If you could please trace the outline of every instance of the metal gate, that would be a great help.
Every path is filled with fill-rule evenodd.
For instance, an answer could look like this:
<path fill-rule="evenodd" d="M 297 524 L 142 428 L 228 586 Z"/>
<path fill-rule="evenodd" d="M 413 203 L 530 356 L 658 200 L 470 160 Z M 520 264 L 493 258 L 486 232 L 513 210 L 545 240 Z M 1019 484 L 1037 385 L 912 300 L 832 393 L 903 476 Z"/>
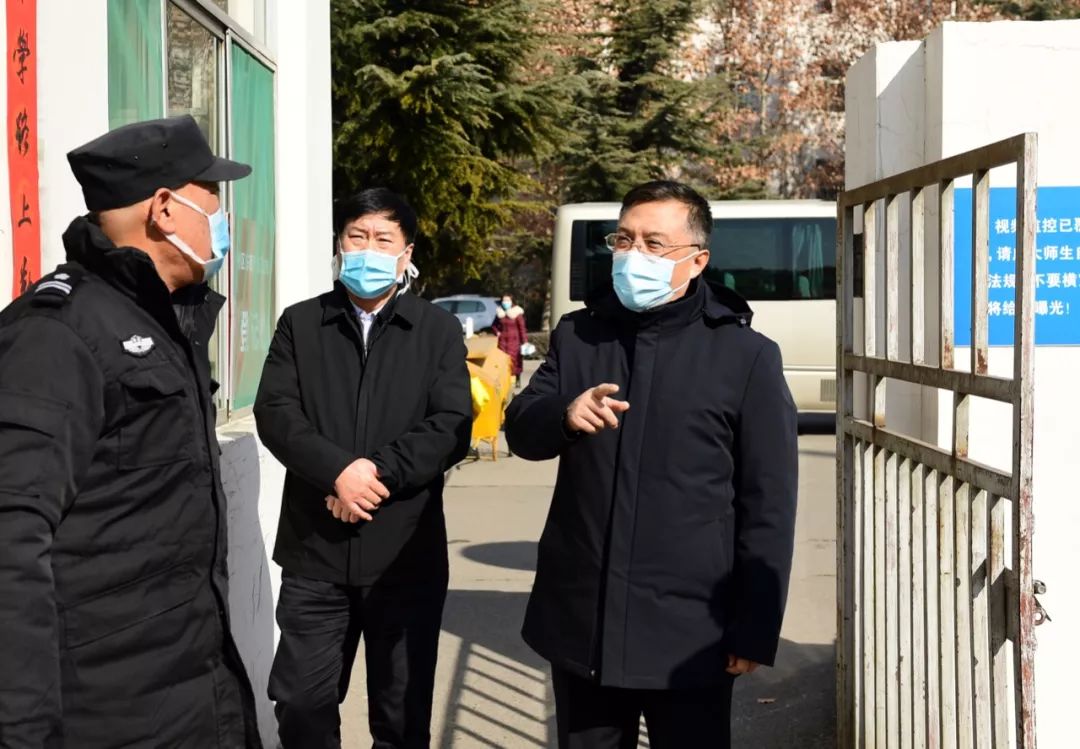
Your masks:
<path fill-rule="evenodd" d="M 838 339 L 838 610 L 837 699 L 839 747 L 962 749 L 1001 747 L 1035 748 L 1033 661 L 1036 612 L 1031 563 L 1032 497 L 1032 408 L 1037 138 L 1027 133 L 843 193 L 838 204 L 837 313 Z M 1015 164 L 1017 192 L 1015 334 L 1012 379 L 988 375 L 989 170 Z M 971 371 L 954 368 L 953 291 L 953 181 L 973 176 Z M 943 449 L 900 432 L 886 423 L 885 392 L 887 381 L 902 381 L 953 393 L 952 449 Z M 1012 471 L 996 470 L 968 458 L 973 397 L 1012 405 Z M 925 343 L 925 235 L 928 201 L 937 199 L 940 346 L 928 355 Z M 862 352 L 855 347 L 855 277 L 861 269 L 864 286 Z M 900 294 L 910 308 L 910 350 L 900 351 Z M 900 288 L 901 249 L 910 260 L 911 288 Z M 856 266 L 856 211 L 862 213 L 862 259 Z M 855 410 L 855 380 L 866 383 L 866 403 Z M 901 248 L 901 202 L 911 232 Z M 876 299 L 879 280 L 885 291 L 883 305 Z"/>

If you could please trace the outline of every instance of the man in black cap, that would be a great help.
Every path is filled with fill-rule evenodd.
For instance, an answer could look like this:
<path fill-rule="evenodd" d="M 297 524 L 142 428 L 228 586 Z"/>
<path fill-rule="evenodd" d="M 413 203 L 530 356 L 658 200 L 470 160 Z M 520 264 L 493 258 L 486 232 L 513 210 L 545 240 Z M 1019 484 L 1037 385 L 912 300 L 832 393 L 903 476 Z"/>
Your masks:
<path fill-rule="evenodd" d="M 68 260 L 0 314 L 0 747 L 190 747 L 196 749 L 259 747 L 252 691 L 228 627 L 225 497 L 221 486 L 207 345 L 223 300 L 204 283 L 220 266 L 229 248 L 228 226 L 219 202 L 218 183 L 248 176 L 251 167 L 215 157 L 192 117 L 179 117 L 124 126 L 67 154 L 91 214 L 75 219 L 63 236 Z"/>

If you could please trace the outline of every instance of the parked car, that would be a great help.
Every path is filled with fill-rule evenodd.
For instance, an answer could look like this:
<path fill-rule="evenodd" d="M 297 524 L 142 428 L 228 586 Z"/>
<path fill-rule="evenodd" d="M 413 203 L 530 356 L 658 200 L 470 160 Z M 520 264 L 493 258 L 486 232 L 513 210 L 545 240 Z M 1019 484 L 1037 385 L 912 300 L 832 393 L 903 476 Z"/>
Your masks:
<path fill-rule="evenodd" d="M 467 318 L 472 318 L 474 332 L 479 332 L 491 328 L 496 318 L 498 299 L 476 295 L 461 294 L 432 300 L 434 304 L 454 314 L 465 328 Z"/>

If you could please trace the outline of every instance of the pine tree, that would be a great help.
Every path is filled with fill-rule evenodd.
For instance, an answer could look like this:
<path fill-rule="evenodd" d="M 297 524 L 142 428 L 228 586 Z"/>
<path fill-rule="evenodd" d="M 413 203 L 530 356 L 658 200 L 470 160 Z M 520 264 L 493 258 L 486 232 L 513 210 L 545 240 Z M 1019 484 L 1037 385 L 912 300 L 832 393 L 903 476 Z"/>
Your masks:
<path fill-rule="evenodd" d="M 332 41 L 335 195 L 340 196 L 366 186 L 384 185 L 404 195 L 418 212 L 421 233 L 415 255 L 425 283 L 438 288 L 475 276 L 498 229 L 512 221 L 517 211 L 536 208 L 515 199 L 532 185 L 529 176 L 515 166 L 518 161 L 541 158 L 559 138 L 560 98 L 558 79 L 526 80 L 540 38 L 527 34 L 542 9 L 538 0 L 332 0 Z"/>
<path fill-rule="evenodd" d="M 710 121 L 721 115 L 730 102 L 723 78 L 699 76 L 682 61 L 702 8 L 698 0 L 608 0 L 597 5 L 591 40 L 593 53 L 576 59 L 577 86 L 572 134 L 561 161 L 566 173 L 567 200 L 616 200 L 635 183 L 662 177 L 679 177 L 696 184 L 713 197 L 731 197 L 730 192 L 746 192 L 744 184 L 725 194 L 707 176 L 717 163 L 737 157 L 733 146 L 710 141 Z"/>

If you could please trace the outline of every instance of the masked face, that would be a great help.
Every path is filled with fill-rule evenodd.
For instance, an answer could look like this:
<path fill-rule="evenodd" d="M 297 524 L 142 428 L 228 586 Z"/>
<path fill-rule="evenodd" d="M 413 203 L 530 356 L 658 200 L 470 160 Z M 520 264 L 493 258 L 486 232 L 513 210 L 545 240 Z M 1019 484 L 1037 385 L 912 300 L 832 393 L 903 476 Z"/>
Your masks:
<path fill-rule="evenodd" d="M 503 299 L 501 302 L 501 306 L 504 310 L 509 311 L 513 305 L 511 300 L 507 299 Z"/>
<path fill-rule="evenodd" d="M 406 287 L 419 274 L 408 260 L 411 256 L 412 245 L 407 245 L 399 225 L 385 216 L 376 214 L 357 218 L 348 224 L 338 242 L 338 252 L 334 259 L 333 267 L 335 280 L 339 280 L 351 294 L 360 299 L 378 299 L 400 285 Z"/>
<path fill-rule="evenodd" d="M 690 283 L 690 279 L 676 287 L 672 287 L 671 280 L 677 266 L 701 254 L 699 251 L 677 261 L 663 257 L 656 257 L 634 250 L 614 253 L 613 258 L 612 276 L 614 289 L 623 306 L 634 312 L 642 312 L 665 304 L 679 291 Z"/>
<path fill-rule="evenodd" d="M 176 234 L 164 234 L 165 238 L 185 255 L 196 263 L 203 267 L 203 280 L 208 281 L 219 272 L 230 249 L 231 243 L 228 221 L 223 210 L 220 206 L 213 214 L 208 213 L 192 201 L 176 193 L 172 193 L 171 199 L 203 215 L 208 220 L 211 243 L 211 258 L 207 259 L 202 258 L 188 243 Z"/>

